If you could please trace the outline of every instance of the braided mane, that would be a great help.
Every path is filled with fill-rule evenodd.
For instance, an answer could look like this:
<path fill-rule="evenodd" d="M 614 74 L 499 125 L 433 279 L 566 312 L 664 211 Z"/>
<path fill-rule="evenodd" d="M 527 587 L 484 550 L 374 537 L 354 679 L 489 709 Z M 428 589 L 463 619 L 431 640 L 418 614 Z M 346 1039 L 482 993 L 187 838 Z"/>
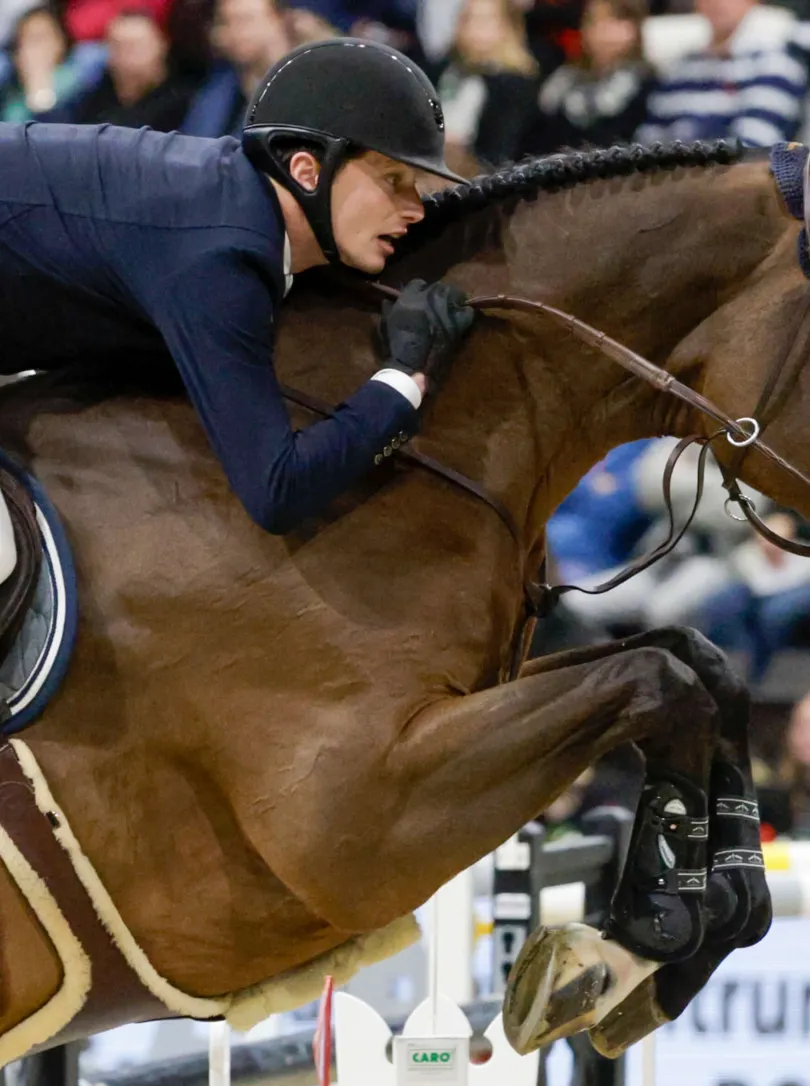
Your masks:
<path fill-rule="evenodd" d="M 718 140 L 689 143 L 654 144 L 649 147 L 635 144 L 596 150 L 563 152 L 543 157 L 530 158 L 424 198 L 425 219 L 409 229 L 407 237 L 408 250 L 439 234 L 451 222 L 500 201 L 533 200 L 542 192 L 552 192 L 591 180 L 608 179 L 683 167 L 701 167 L 732 164 L 743 156 L 743 147 L 738 141 Z"/>

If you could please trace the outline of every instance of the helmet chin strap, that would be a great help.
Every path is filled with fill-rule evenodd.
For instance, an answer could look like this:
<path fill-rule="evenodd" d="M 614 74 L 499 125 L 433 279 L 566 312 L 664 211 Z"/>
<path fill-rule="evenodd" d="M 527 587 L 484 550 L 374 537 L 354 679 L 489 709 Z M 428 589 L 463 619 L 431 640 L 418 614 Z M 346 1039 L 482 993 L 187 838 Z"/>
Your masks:
<path fill-rule="evenodd" d="M 293 178 L 274 152 L 272 146 L 272 138 L 268 142 L 268 165 L 271 176 L 291 192 L 301 208 L 322 251 L 330 263 L 342 263 L 333 231 L 331 204 L 332 188 L 336 174 L 345 159 L 349 144 L 347 140 L 320 136 L 318 141 L 324 145 L 324 154 L 320 166 L 318 182 L 314 190 L 305 189 Z"/>

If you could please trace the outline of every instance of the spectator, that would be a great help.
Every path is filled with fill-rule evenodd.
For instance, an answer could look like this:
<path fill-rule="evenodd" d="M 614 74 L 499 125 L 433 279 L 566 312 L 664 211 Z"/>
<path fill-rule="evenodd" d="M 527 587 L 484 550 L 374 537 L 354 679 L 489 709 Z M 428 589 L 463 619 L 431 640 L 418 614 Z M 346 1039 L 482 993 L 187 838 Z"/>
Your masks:
<path fill-rule="evenodd" d="M 11 73 L 0 89 L 0 120 L 8 122 L 24 122 L 47 112 L 77 93 L 84 84 L 87 72 L 73 57 L 67 32 L 53 9 L 46 5 L 39 5 L 24 13 L 17 22 L 10 45 Z"/>
<path fill-rule="evenodd" d="M 21 15 L 37 5 L 37 0 L 3 0 L 0 4 L 0 46 L 5 45 L 12 36 L 16 24 Z"/>
<path fill-rule="evenodd" d="M 288 7 L 283 13 L 290 43 L 292 48 L 311 42 L 315 42 L 339 35 L 340 31 L 315 12 L 303 7 Z"/>
<path fill-rule="evenodd" d="M 632 558 L 647 553 L 664 542 L 669 532 L 669 517 L 663 499 L 662 480 L 669 455 L 677 443 L 675 439 L 645 440 L 618 447 L 586 475 L 549 522 L 547 535 L 550 554 L 559 565 L 559 579 L 591 589 L 616 575 Z M 727 516 L 723 508 L 727 496 L 719 469 L 710 458 L 705 470 L 703 499 L 676 551 L 607 593 L 591 596 L 573 592 L 565 597 L 568 616 L 601 629 L 601 636 L 613 636 L 689 620 L 706 597 L 723 591 L 731 581 L 729 557 L 740 542 L 749 538 L 751 529 Z M 684 525 L 694 505 L 698 451 L 694 446 L 681 457 L 669 482 L 676 526 Z"/>
<path fill-rule="evenodd" d="M 512 0 L 516 5 L 526 12 L 526 27 L 529 46 L 539 63 L 542 71 L 547 75 L 554 71 L 561 64 L 576 58 L 580 51 L 580 29 L 586 0 Z"/>
<path fill-rule="evenodd" d="M 290 8 L 306 10 L 318 16 L 323 22 L 336 28 L 338 33 L 365 37 L 364 30 L 370 23 L 382 28 L 412 33 L 415 29 L 417 10 L 416 0 L 286 0 Z"/>
<path fill-rule="evenodd" d="M 182 126 L 185 134 L 218 138 L 225 135 L 240 135 L 247 104 L 260 80 L 268 69 L 291 49 L 292 45 L 285 22 L 273 0 L 217 0 L 211 37 L 214 52 L 222 59 L 197 93 Z"/>
<path fill-rule="evenodd" d="M 337 33 L 348 33 L 353 36 L 374 40 L 394 47 L 410 56 L 422 67 L 427 61 L 416 28 L 417 0 L 323 0 L 286 0 L 289 6 L 307 10 L 319 14 L 323 23 L 336 28 Z"/>
<path fill-rule="evenodd" d="M 522 14 L 511 6 L 510 0 L 465 0 L 459 14 L 453 46 L 447 58 L 432 72 L 444 109 L 448 144 L 470 151 L 486 164 L 497 165 L 516 156 L 520 136 L 537 92 L 538 66 L 527 45 Z"/>
<path fill-rule="evenodd" d="M 787 44 L 768 42 L 770 20 L 766 10 L 760 8 L 755 0 L 696 0 L 696 8 L 711 25 L 712 40 L 707 50 L 681 58 L 659 82 L 648 100 L 648 116 L 636 135 L 641 142 L 707 139 L 735 137 L 752 146 L 769 146 L 778 141 L 793 139 L 798 130 L 808 78 L 806 66 Z"/>
<path fill-rule="evenodd" d="M 646 115 L 646 102 L 653 83 L 653 73 L 642 57 L 641 33 L 646 11 L 645 0 L 591 0 L 586 8 L 581 30 L 582 53 L 579 60 L 559 67 L 544 84 L 538 98 L 538 111 L 526 131 L 521 148 L 523 154 L 548 154 L 564 147 L 576 148 L 585 145 L 598 147 L 630 142 Z"/>
<path fill-rule="evenodd" d="M 451 49 L 458 17 L 463 0 L 424 0 L 420 1 L 417 16 L 417 29 L 426 57 L 430 63 L 438 63 Z"/>
<path fill-rule="evenodd" d="M 777 547 L 723 512 L 726 495 L 718 467 L 707 463 L 704 481 L 704 498 L 677 550 L 606 594 L 590 596 L 574 592 L 565 597 L 567 618 L 591 624 L 591 634 L 615 636 L 666 625 L 683 624 L 697 627 L 720 647 L 744 654 L 752 682 L 761 682 L 776 651 L 805 642 L 810 629 L 810 563 Z M 635 555 L 648 553 L 665 539 L 670 521 L 662 507 L 661 484 L 664 464 L 675 441 L 668 439 L 621 446 L 590 471 L 549 521 L 547 535 L 550 557 L 560 566 L 557 579 L 589 590 L 615 576 Z M 684 524 L 694 503 L 697 449 L 688 450 L 673 472 L 670 494 L 676 526 Z M 778 534 L 790 539 L 804 530 L 794 514 L 771 510 L 764 514 L 766 523 Z M 768 508 L 768 501 L 756 495 L 757 505 Z"/>
<path fill-rule="evenodd" d="M 159 131 L 171 131 L 179 127 L 187 111 L 190 98 L 190 87 L 170 70 L 168 39 L 147 9 L 122 11 L 112 19 L 107 30 L 108 62 L 100 83 L 61 112 L 57 119 L 88 124 L 109 123 L 127 127 L 147 126 Z"/>
<path fill-rule="evenodd" d="M 775 652 L 791 644 L 800 632 L 805 632 L 810 611 L 810 565 L 805 558 L 785 552 L 763 537 L 752 533 L 751 538 L 732 552 L 729 561 L 730 580 L 727 586 L 708 598 L 692 618 L 692 623 L 723 648 L 742 651 L 748 656 L 751 680 L 758 681 L 762 679 Z M 799 526 L 794 514 L 774 511 L 764 522 L 777 534 L 789 539 L 796 537 Z"/>
<path fill-rule="evenodd" d="M 790 803 L 793 820 L 790 835 L 805 839 L 810 837 L 810 694 L 807 694 L 795 705 L 791 714 L 785 739 L 785 752 L 781 767 L 781 778 L 790 795 Z"/>
<path fill-rule="evenodd" d="M 650 526 L 654 517 L 642 505 L 637 494 L 636 469 L 640 459 L 652 442 L 646 439 L 620 446 L 610 452 L 607 457 L 592 468 L 560 506 L 547 525 L 547 543 L 559 576 L 563 581 L 599 580 L 601 574 L 630 560 L 637 544 Z"/>
<path fill-rule="evenodd" d="M 132 7 L 132 0 L 67 0 L 65 7 L 65 21 L 69 32 L 75 41 L 100 41 L 105 39 L 109 25 L 118 14 Z M 139 0 L 138 7 L 150 13 L 162 25 L 167 16 L 172 0 Z"/>
<path fill-rule="evenodd" d="M 171 0 L 165 23 L 165 28 L 171 44 L 174 65 L 181 74 L 201 83 L 208 75 L 211 63 L 210 28 L 214 11 L 214 0 Z"/>

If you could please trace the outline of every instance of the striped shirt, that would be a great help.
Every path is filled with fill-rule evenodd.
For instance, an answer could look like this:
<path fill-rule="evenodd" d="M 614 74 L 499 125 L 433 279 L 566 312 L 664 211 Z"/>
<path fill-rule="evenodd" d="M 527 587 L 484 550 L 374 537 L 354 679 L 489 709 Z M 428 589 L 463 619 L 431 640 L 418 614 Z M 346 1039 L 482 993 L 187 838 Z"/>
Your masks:
<path fill-rule="evenodd" d="M 685 56 L 660 78 L 648 100 L 646 122 L 637 130 L 637 139 L 644 143 L 736 137 L 749 146 L 766 146 L 795 137 L 802 119 L 804 99 L 808 89 L 808 67 L 801 44 L 791 39 L 784 47 L 720 55 L 702 53 Z"/>
<path fill-rule="evenodd" d="M 795 23 L 792 30 L 789 48 L 790 54 L 802 63 L 806 71 L 810 73 L 810 22 L 804 21 Z M 796 137 L 800 142 L 807 142 L 810 137 L 810 74 L 808 74 L 808 87 L 802 109 L 802 114 L 800 127 Z"/>

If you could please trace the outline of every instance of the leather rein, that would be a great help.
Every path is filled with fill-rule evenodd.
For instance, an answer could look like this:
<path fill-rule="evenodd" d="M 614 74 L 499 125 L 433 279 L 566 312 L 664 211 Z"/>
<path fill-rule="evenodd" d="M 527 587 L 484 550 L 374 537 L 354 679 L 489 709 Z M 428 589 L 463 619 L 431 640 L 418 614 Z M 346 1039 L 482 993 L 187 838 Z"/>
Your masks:
<path fill-rule="evenodd" d="M 665 540 L 650 552 L 636 559 L 611 579 L 591 589 L 570 585 L 552 585 L 535 580 L 531 573 L 530 554 L 514 516 L 504 504 L 475 481 L 413 448 L 387 446 L 386 454 L 415 465 L 443 479 L 489 506 L 503 522 L 518 548 L 524 595 L 524 619 L 517 631 L 508 668 L 501 678 L 515 679 L 526 656 L 537 619 L 549 613 L 562 595 L 572 590 L 598 595 L 622 584 L 670 553 L 679 543 L 694 519 L 703 493 L 706 459 L 715 442 L 724 436 L 735 449 L 728 466 L 716 458 L 728 496 L 725 505 L 736 504 L 744 516 L 758 533 L 781 549 L 810 558 L 810 546 L 778 536 L 759 518 L 753 501 L 740 490 L 737 476 L 752 448 L 810 488 L 810 478 L 779 455 L 761 439 L 765 429 L 779 413 L 796 384 L 810 348 L 810 293 L 806 298 L 797 319 L 790 346 L 770 374 L 751 416 L 734 419 L 705 396 L 684 385 L 668 372 L 573 315 L 544 302 L 501 294 L 471 298 L 468 304 L 476 310 L 511 310 L 542 314 L 569 330 L 572 334 L 660 392 L 671 395 L 717 422 L 719 428 L 709 435 L 692 435 L 681 440 L 671 453 L 663 474 L 663 494 L 670 529 Z M 672 472 L 683 454 L 692 445 L 700 446 L 695 499 L 685 524 L 676 529 L 671 493 Z M 316 398 L 282 384 L 281 391 L 287 399 L 325 418 L 334 414 L 333 408 Z M 400 292 L 380 284 L 370 284 L 374 290 L 388 298 L 396 298 Z M 540 571 L 544 578 L 545 560 Z"/>

